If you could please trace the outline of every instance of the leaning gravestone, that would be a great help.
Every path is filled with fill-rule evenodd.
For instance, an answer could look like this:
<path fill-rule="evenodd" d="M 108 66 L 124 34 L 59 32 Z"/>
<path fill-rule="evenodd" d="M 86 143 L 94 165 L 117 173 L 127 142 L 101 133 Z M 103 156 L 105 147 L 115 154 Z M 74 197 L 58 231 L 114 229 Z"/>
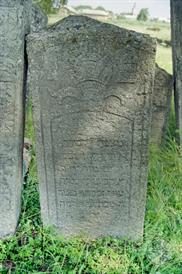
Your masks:
<path fill-rule="evenodd" d="M 23 92 L 25 71 L 24 70 L 24 39 L 25 35 L 28 31 L 29 25 L 28 7 L 31 7 L 31 1 L 7 1 L 0 0 L 0 237 L 3 237 L 14 232 L 16 227 L 20 211 L 20 203 L 22 180 L 22 161 L 23 139 L 23 100 L 24 96 Z"/>
<path fill-rule="evenodd" d="M 65 236 L 76 235 L 82 233 L 94 238 L 100 236 L 125 236 L 135 239 L 142 237 L 145 207 L 147 182 L 148 148 L 152 92 L 152 88 L 155 66 L 155 54 L 156 48 L 155 41 L 148 36 L 122 29 L 112 25 L 101 23 L 86 17 L 74 17 L 69 17 L 47 31 L 42 33 L 29 35 L 27 44 L 28 48 L 29 68 L 29 88 L 33 97 L 33 112 L 36 135 L 36 143 L 37 159 L 40 184 L 41 208 L 44 225 L 55 225 Z"/>
<path fill-rule="evenodd" d="M 151 136 L 150 141 L 155 144 L 160 145 L 163 141 L 165 138 L 167 123 L 169 116 L 171 102 L 172 90 L 172 85 L 173 83 L 172 76 L 163 69 L 161 68 L 156 64 L 155 77 L 153 93 L 153 98 L 152 117 Z"/>

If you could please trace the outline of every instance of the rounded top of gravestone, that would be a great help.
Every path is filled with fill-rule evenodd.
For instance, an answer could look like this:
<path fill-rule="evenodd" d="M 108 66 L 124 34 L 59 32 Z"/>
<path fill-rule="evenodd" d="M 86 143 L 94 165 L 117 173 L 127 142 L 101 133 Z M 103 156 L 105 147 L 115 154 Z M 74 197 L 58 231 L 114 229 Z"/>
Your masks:
<path fill-rule="evenodd" d="M 147 34 L 139 33 L 131 30 L 125 29 L 109 23 L 102 22 L 86 16 L 78 15 L 71 15 L 59 21 L 53 25 L 49 28 L 49 31 L 58 31 L 65 30 L 65 29 L 69 31 L 74 30 L 79 31 L 77 30 L 88 29 L 100 29 L 102 28 L 106 30 L 120 31 L 121 32 L 129 33 L 139 39 L 150 39 L 152 43 L 155 39 L 151 37 Z"/>
<path fill-rule="evenodd" d="M 61 20 L 47 29 L 48 30 L 37 34 L 33 32 L 28 38 L 29 42 L 35 38 L 36 42 L 41 41 L 46 41 L 50 39 L 50 37 L 54 39 L 54 37 L 61 36 L 63 40 L 67 41 L 72 36 L 78 37 L 79 36 L 85 37 L 88 35 L 96 33 L 100 36 L 104 37 L 107 35 L 109 40 L 111 39 L 117 43 L 119 38 L 121 44 L 123 40 L 123 45 L 131 45 L 135 48 L 140 48 L 140 50 L 149 51 L 156 51 L 156 39 L 153 38 L 146 34 L 140 33 L 119 27 L 112 24 L 104 23 L 86 16 L 79 16 L 71 15 Z M 117 41 L 114 40 L 114 36 L 115 37 Z"/>
<path fill-rule="evenodd" d="M 99 21 L 86 16 L 76 15 L 71 15 L 59 21 L 50 27 L 49 30 L 52 31 L 56 30 L 58 31 L 64 29 L 62 28 L 67 28 L 69 30 L 70 28 L 74 28 L 78 30 L 81 28 L 88 27 L 96 26 L 97 24 L 99 25 L 102 23 Z"/>

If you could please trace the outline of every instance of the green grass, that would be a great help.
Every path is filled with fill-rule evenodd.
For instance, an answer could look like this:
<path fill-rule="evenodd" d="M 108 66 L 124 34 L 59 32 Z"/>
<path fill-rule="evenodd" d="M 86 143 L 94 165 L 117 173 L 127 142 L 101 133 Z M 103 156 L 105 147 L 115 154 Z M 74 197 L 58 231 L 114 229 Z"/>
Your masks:
<path fill-rule="evenodd" d="M 158 38 L 164 40 L 170 41 L 171 37 L 170 36 L 170 27 L 169 23 L 157 22 L 145 21 L 147 22 L 139 21 L 138 21 L 134 19 L 114 19 L 109 21 L 112 23 L 121 27 L 139 32 L 145 33 L 150 35 L 150 36 Z M 153 30 L 156 29 L 155 31 Z"/>
<path fill-rule="evenodd" d="M 162 148 L 151 147 L 150 152 L 150 160 L 148 182 L 148 186 L 147 205 L 145 223 L 144 238 L 143 242 L 135 242 L 112 238 L 108 238 L 91 241 L 80 238 L 74 238 L 67 240 L 59 236 L 50 228 L 43 228 L 40 216 L 40 209 L 38 189 L 37 171 L 36 169 L 34 147 L 32 150 L 32 161 L 29 176 L 23 190 L 22 201 L 22 209 L 20 223 L 16 235 L 0 242 L 0 274 L 10 273 L 23 274 L 32 273 L 75 274 L 79 273 L 138 274 L 146 273 L 153 274 L 182 274 L 182 176 L 182 162 L 173 136 L 175 132 L 174 121 L 174 112 L 171 113 L 168 129 L 168 137 L 166 145 Z M 33 139 L 33 131 L 31 111 L 31 103 L 27 109 L 26 136 Z"/>
<path fill-rule="evenodd" d="M 174 121 L 174 112 L 172 108 L 168 129 L 167 141 L 164 147 L 160 149 L 151 146 L 150 153 L 150 160 L 148 182 L 148 190 L 146 212 L 144 235 L 143 242 L 135 242 L 112 238 L 108 238 L 91 241 L 80 238 L 74 238 L 67 240 L 57 235 L 52 228 L 43 228 L 40 216 L 40 210 L 37 173 L 34 148 L 32 150 L 32 159 L 29 176 L 23 189 L 22 202 L 22 209 L 20 221 L 17 231 L 15 235 L 4 240 L 0 240 L 0 274 L 8 274 L 12 273 L 21 274 L 43 273 L 64 274 L 105 274 L 182 274 L 182 160 L 179 154 L 178 148 L 174 139 L 175 130 Z M 158 63 L 169 71 L 171 71 L 171 53 L 169 48 L 160 47 L 157 56 Z M 26 136 L 34 140 L 34 133 L 32 123 L 32 115 L 31 104 L 28 105 L 27 111 Z"/>
<path fill-rule="evenodd" d="M 131 242 L 120 239 L 110 238 L 100 239 L 92 241 L 80 238 L 74 238 L 67 240 L 55 234 L 54 230 L 42 227 L 40 216 L 40 210 L 36 166 L 34 152 L 33 155 L 30 172 L 27 182 L 24 186 L 22 204 L 22 210 L 20 222 L 16 235 L 0 242 L 0 273 L 15 273 L 19 274 L 36 273 L 68 273 L 72 274 L 83 273 L 136 274 L 144 273 L 157 274 L 182 274 L 182 197 L 182 164 L 176 144 L 170 138 L 166 146 L 160 150 L 155 147 L 151 148 L 148 184 L 147 206 L 145 222 L 145 230 L 143 242 Z"/>
<path fill-rule="evenodd" d="M 157 47 L 157 52 L 156 61 L 160 67 L 161 67 L 167 71 L 168 73 L 172 74 L 172 51 L 171 47 L 166 47 L 159 45 Z"/>

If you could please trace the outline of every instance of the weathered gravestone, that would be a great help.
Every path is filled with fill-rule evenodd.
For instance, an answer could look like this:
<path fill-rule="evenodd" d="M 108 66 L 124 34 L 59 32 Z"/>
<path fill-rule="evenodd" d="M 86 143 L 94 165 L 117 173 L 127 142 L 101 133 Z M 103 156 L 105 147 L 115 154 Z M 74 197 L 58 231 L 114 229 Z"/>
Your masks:
<path fill-rule="evenodd" d="M 150 124 L 152 86 L 155 67 L 155 41 L 147 35 L 143 35 L 84 17 L 68 17 L 48 31 L 41 34 L 33 34 L 28 37 L 29 79 L 29 87 L 33 97 L 33 112 L 36 135 L 37 160 L 40 183 L 41 207 L 44 225 L 55 225 L 63 234 L 67 236 L 83 233 L 93 238 L 106 235 L 121 236 L 127 236 L 136 239 L 142 236 L 145 207 L 147 174 L 148 131 Z"/>
<path fill-rule="evenodd" d="M 29 23 L 28 9 L 31 5 L 31 1 L 4 1 L 0 0 L 0 238 L 15 232 L 20 210 L 20 203 L 22 179 L 22 161 L 23 139 L 23 93 L 25 68 L 24 55 L 24 38 L 28 30 L 30 22 Z"/>
<path fill-rule="evenodd" d="M 171 75 L 161 68 L 156 64 L 155 77 L 153 93 L 153 98 L 152 117 L 151 136 L 150 141 L 155 144 L 160 145 L 164 139 L 165 138 L 167 123 L 169 116 L 171 102 L 172 88 L 173 81 L 172 79 L 172 75 Z"/>
<path fill-rule="evenodd" d="M 172 36 L 173 58 L 174 83 L 174 95 L 175 103 L 176 119 L 177 129 L 179 130 L 178 135 L 179 142 L 181 146 L 181 150 L 182 148 L 182 1 L 180 0 L 171 0 L 171 22 Z"/>

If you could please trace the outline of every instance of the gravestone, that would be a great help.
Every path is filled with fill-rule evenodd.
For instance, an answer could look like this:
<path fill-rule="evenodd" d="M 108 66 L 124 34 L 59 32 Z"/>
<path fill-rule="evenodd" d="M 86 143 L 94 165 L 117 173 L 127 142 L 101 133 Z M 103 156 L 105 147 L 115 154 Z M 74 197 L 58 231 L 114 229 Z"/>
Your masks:
<path fill-rule="evenodd" d="M 48 21 L 48 17 L 47 16 L 44 12 L 38 5 L 34 4 L 32 5 L 31 22 L 31 31 L 34 32 L 38 32 L 47 28 Z"/>
<path fill-rule="evenodd" d="M 44 225 L 53 225 L 65 236 L 84 234 L 92 238 L 100 236 L 125 236 L 136 240 L 142 236 L 146 198 L 149 132 L 151 116 L 151 106 L 153 82 L 155 67 L 155 60 L 156 42 L 149 36 L 122 29 L 113 25 L 105 24 L 86 17 L 70 16 L 51 28 L 47 32 L 29 35 L 27 41 L 29 64 L 29 88 L 33 98 L 33 113 L 36 136 L 36 146 L 38 169 L 40 185 L 41 209 Z"/>
<path fill-rule="evenodd" d="M 29 30 L 30 23 L 27 8 L 31 6 L 31 1 L 4 1 L 0 0 L 0 238 L 13 233 L 14 233 L 16 228 L 20 211 L 21 190 L 22 182 L 22 164 L 23 134 L 24 122 L 23 115 L 24 111 L 23 106 L 23 100 L 24 96 L 23 92 L 25 71 L 24 50 L 25 45 L 24 41 L 25 35 Z"/>
<path fill-rule="evenodd" d="M 153 93 L 153 98 L 152 117 L 151 136 L 150 141 L 155 144 L 160 145 L 163 141 L 165 138 L 167 123 L 169 116 L 171 102 L 172 90 L 172 85 L 173 83 L 172 76 L 163 69 L 161 68 L 156 64 L 155 77 Z"/>
<path fill-rule="evenodd" d="M 171 22 L 172 38 L 173 58 L 174 90 L 175 109 L 176 115 L 176 123 L 178 131 L 178 137 L 179 143 L 181 146 L 181 151 L 182 149 L 182 1 L 180 0 L 171 0 Z"/>

